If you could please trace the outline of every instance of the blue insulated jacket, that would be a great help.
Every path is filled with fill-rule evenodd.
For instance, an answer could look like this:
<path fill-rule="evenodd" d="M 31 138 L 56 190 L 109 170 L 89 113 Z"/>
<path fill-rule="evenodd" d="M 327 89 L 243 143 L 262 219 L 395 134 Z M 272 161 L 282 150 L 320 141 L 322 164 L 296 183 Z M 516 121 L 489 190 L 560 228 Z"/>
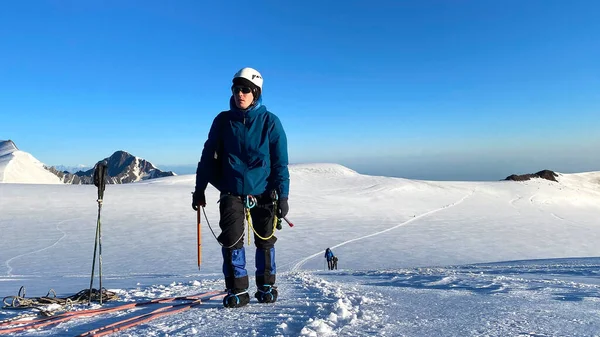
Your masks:
<path fill-rule="evenodd" d="M 222 112 L 214 119 L 196 171 L 196 191 L 204 191 L 209 182 L 222 192 L 240 196 L 251 195 L 257 196 L 275 189 L 279 194 L 279 198 L 287 198 L 289 193 L 289 181 L 287 140 L 285 132 L 279 118 L 267 110 L 260 98 L 249 110 L 241 110 L 236 107 L 233 97 L 230 98 L 230 110 Z"/>
<path fill-rule="evenodd" d="M 325 252 L 324 258 L 325 257 L 329 262 L 333 257 L 334 256 L 332 251 L 328 248 L 327 249 Z"/>

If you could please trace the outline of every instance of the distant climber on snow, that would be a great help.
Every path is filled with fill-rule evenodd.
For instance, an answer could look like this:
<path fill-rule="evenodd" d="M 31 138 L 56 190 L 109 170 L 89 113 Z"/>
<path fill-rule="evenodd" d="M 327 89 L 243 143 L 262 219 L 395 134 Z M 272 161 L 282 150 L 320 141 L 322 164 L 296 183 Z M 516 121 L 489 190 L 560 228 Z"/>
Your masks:
<path fill-rule="evenodd" d="M 334 266 L 334 262 L 333 262 L 335 257 L 331 249 L 329 248 L 327 248 L 324 256 L 327 260 L 328 268 L 328 270 L 332 270 Z"/>

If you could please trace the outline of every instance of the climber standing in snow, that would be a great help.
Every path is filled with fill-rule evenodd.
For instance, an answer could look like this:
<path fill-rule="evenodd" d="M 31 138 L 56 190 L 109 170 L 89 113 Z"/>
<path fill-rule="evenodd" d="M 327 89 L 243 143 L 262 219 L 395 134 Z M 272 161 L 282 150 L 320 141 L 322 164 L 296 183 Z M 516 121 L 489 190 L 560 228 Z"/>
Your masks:
<path fill-rule="evenodd" d="M 333 270 L 334 265 L 333 264 L 334 257 L 335 257 L 331 249 L 329 248 L 327 248 L 324 256 L 326 258 L 328 267 L 328 270 Z"/>
<path fill-rule="evenodd" d="M 223 272 L 228 293 L 223 302 L 224 307 L 240 307 L 249 303 L 250 299 L 248 292 L 249 285 L 244 246 L 244 219 L 246 218 L 254 231 L 256 275 L 257 290 L 255 296 L 260 303 L 271 303 L 277 301 L 275 246 L 277 239 L 274 235 L 276 218 L 282 219 L 288 212 L 289 178 L 287 140 L 285 132 L 279 118 L 268 110 L 262 103 L 263 78 L 257 70 L 250 68 L 243 68 L 234 75 L 231 88 L 230 109 L 218 114 L 212 124 L 197 167 L 195 189 L 191 206 L 195 210 L 206 205 L 205 190 L 209 182 L 220 191 L 219 207 L 220 215 L 219 225 L 221 230 L 218 240 L 222 246 Z"/>

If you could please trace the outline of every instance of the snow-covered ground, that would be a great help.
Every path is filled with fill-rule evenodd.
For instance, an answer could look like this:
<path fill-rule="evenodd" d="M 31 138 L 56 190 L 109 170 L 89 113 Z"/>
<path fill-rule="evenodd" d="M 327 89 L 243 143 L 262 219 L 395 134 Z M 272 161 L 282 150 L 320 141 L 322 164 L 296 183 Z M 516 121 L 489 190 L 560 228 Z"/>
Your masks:
<path fill-rule="evenodd" d="M 115 335 L 130 336 L 590 336 L 600 335 L 600 172 L 560 175 L 557 183 L 539 179 L 523 182 L 436 182 L 361 175 L 342 166 L 330 164 L 292 165 L 289 219 L 296 225 L 278 231 L 277 253 L 279 301 L 268 306 L 254 302 L 241 309 L 223 309 L 219 300 L 209 301 L 192 310 L 158 319 Z M 118 292 L 122 303 L 223 288 L 220 249 L 203 218 L 203 262 L 199 272 L 196 261 L 196 215 L 190 206 L 194 175 L 185 175 L 123 185 L 108 185 L 102 210 L 103 286 Z M 63 298 L 89 287 L 97 214 L 96 187 L 86 185 L 0 184 L 0 297 L 15 295 L 22 284 L 30 297 L 44 296 L 51 287 Z M 52 327 L 13 334 L 19 336 L 74 336 L 144 309 L 123 313 L 76 319 Z M 207 214 L 212 227 L 218 232 L 217 192 L 209 188 Z M 339 258 L 339 271 L 326 271 L 323 254 L 329 246 Z M 248 247 L 248 274 L 254 275 L 254 248 Z M 0 320 L 24 313 L 1 309 Z"/>

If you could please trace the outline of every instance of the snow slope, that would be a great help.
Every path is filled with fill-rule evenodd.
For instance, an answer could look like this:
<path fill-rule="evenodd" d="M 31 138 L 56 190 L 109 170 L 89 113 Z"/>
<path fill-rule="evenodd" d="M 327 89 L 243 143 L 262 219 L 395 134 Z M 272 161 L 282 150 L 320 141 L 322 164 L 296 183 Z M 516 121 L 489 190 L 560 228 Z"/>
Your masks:
<path fill-rule="evenodd" d="M 599 172 L 560 174 L 558 183 L 539 179 L 523 182 L 436 182 L 361 175 L 337 164 L 292 165 L 289 219 L 296 225 L 278 231 L 277 256 L 280 300 L 271 306 L 252 303 L 243 309 L 223 309 L 219 301 L 209 301 L 196 309 L 154 321 L 115 335 L 128 336 L 433 336 L 600 336 L 600 205 Z M 190 207 L 194 175 L 185 175 L 123 185 L 107 185 L 102 212 L 104 286 L 119 293 L 121 302 L 192 293 L 223 288 L 220 249 L 203 218 L 203 262 L 199 272 L 196 265 L 196 215 Z M 97 210 L 95 186 L 87 185 L 3 185 L 0 202 L 0 296 L 15 295 L 21 284 L 27 287 L 29 296 L 42 296 L 52 287 L 61 296 L 70 295 L 89 286 Z M 75 320 L 48 329 L 30 330 L 16 336 L 73 336 L 142 310 Z M 218 235 L 217 190 L 208 189 L 206 214 L 211 225 Z M 329 246 L 340 259 L 338 271 L 324 271 L 323 252 Z M 253 242 L 247 249 L 249 276 L 254 274 Z M 0 310 L 0 320 L 16 315 L 13 310 Z"/>
<path fill-rule="evenodd" d="M 17 183 L 40 184 L 63 184 L 58 177 L 44 168 L 43 164 L 29 153 L 18 150 L 12 141 L 0 141 L 0 183 Z"/>

